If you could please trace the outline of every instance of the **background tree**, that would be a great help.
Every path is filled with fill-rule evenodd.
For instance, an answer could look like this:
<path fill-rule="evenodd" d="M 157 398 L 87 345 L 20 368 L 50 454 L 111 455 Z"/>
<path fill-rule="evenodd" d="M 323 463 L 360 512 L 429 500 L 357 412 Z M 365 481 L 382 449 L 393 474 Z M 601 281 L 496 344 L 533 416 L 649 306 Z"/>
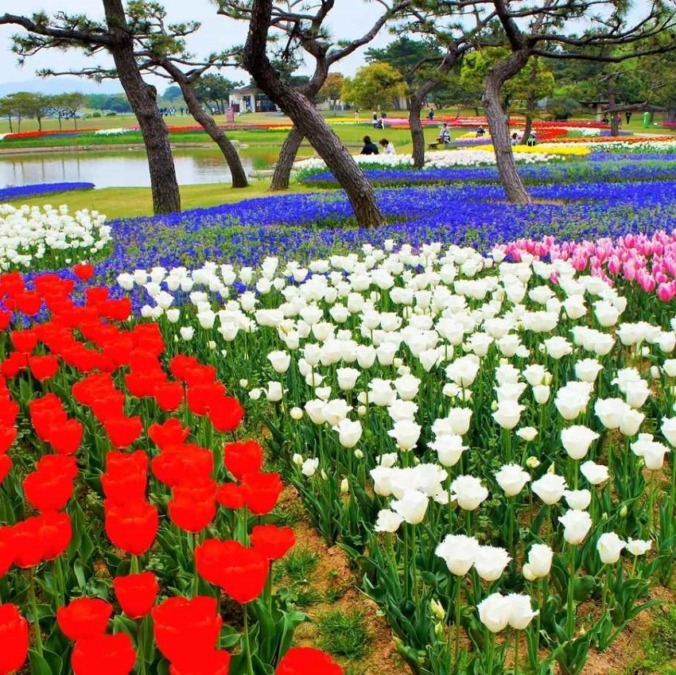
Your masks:
<path fill-rule="evenodd" d="M 0 15 L 0 25 L 14 25 L 23 28 L 27 33 L 14 36 L 14 51 L 23 59 L 45 49 L 82 49 L 87 56 L 106 50 L 112 57 L 119 79 L 140 126 L 148 159 L 154 211 L 158 214 L 180 211 L 180 194 L 167 129 L 157 105 L 155 88 L 145 83 L 136 61 L 133 35 L 121 0 L 102 0 L 105 17 L 103 22 L 90 19 L 86 15 L 57 12 L 52 18 L 44 13 L 35 13 L 32 17 L 8 14 Z M 87 74 L 86 69 L 73 74 Z"/>
<path fill-rule="evenodd" d="M 275 3 L 271 0 L 253 0 L 244 4 L 227 0 L 219 0 L 219 13 L 249 19 L 249 29 L 243 52 L 243 64 L 261 89 L 292 119 L 298 136 L 307 138 L 325 162 L 347 194 L 359 225 L 367 228 L 382 224 L 383 217 L 378 207 L 372 187 L 343 144 L 316 109 L 310 97 L 314 97 L 326 79 L 330 66 L 336 59 L 370 40 L 382 26 L 389 14 L 378 23 L 362 38 L 336 50 L 337 54 L 331 54 L 325 22 L 334 5 L 334 0 L 323 0 L 314 6 L 314 14 L 305 2 L 300 0 L 284 3 Z M 277 27 L 289 38 L 289 53 L 292 49 L 294 41 L 315 58 L 315 71 L 306 90 L 302 91 L 294 88 L 280 78 L 272 65 L 269 52 L 271 31 Z"/>
<path fill-rule="evenodd" d="M 376 48 L 372 47 L 366 50 L 365 59 L 367 63 L 384 63 L 388 64 L 402 75 L 409 88 L 419 85 L 424 76 L 421 72 L 421 66 L 426 63 L 439 62 L 443 56 L 443 50 L 434 40 L 428 37 L 421 39 L 413 39 L 403 34 L 383 48 Z M 399 26 L 390 31 L 399 35 L 403 27 Z"/>
<path fill-rule="evenodd" d="M 29 119 L 33 118 L 37 120 L 39 131 L 43 128 L 41 122 L 46 113 L 48 104 L 48 97 L 39 94 L 28 92 L 17 92 L 6 96 L 3 100 L 3 110 L 8 118 L 13 117 L 17 123 L 17 131 L 21 132 L 21 123 L 23 119 Z M 11 130 L 11 119 L 10 120 L 10 132 Z"/>
<path fill-rule="evenodd" d="M 334 109 L 338 101 L 341 100 L 343 84 L 344 84 L 345 77 L 342 73 L 337 72 L 333 73 L 329 73 L 317 96 L 317 101 L 328 100 Z"/>
<path fill-rule="evenodd" d="M 225 114 L 226 110 L 229 106 L 229 97 L 233 90 L 242 85 L 240 81 L 233 81 L 218 73 L 205 73 L 195 80 L 194 85 L 195 94 L 201 104 L 205 106 L 212 115 L 221 114 Z"/>
<path fill-rule="evenodd" d="M 162 99 L 173 103 L 175 102 L 179 102 L 183 100 L 181 90 L 179 86 L 175 85 L 169 85 L 162 94 Z"/>
<path fill-rule="evenodd" d="M 9 132 L 13 133 L 14 129 L 13 128 L 14 111 L 13 107 L 12 102 L 9 96 L 4 97 L 0 98 L 0 117 L 6 118 L 8 122 L 9 128 Z"/>
<path fill-rule="evenodd" d="M 400 101 L 407 96 L 407 86 L 403 75 L 387 62 L 379 62 L 370 64 L 359 69 L 353 78 L 346 78 L 344 83 L 342 96 L 345 101 L 358 107 L 375 110 L 386 109 L 401 109 Z"/>
<path fill-rule="evenodd" d="M 229 167 L 234 188 L 248 187 L 248 179 L 237 150 L 213 118 L 201 105 L 194 85 L 212 69 L 226 66 L 230 53 L 213 54 L 204 60 L 197 60 L 194 55 L 187 51 L 185 38 L 199 29 L 200 23 L 167 24 L 165 8 L 159 3 L 142 0 L 134 0 L 127 5 L 135 46 L 135 52 L 142 70 L 173 80 L 179 87 L 190 113 L 217 145 Z M 211 95 L 219 98 L 226 95 L 222 87 L 227 81 L 223 78 L 212 79 Z"/>
<path fill-rule="evenodd" d="M 372 221 L 380 220 L 375 215 L 377 208 L 372 189 L 344 146 L 316 110 L 314 104 L 315 98 L 326 80 L 332 66 L 372 40 L 392 16 L 409 4 L 412 0 L 398 0 L 390 5 L 384 0 L 377 0 L 385 9 L 368 31 L 359 38 L 351 41 L 334 41 L 324 23 L 335 5 L 335 0 L 318 0 L 313 5 L 297 0 L 269 4 L 270 17 L 256 24 L 257 35 L 252 35 L 251 26 L 255 9 L 267 14 L 269 8 L 238 0 L 216 0 L 221 14 L 250 21 L 249 46 L 256 56 L 265 57 L 266 62 L 259 64 L 251 62 L 249 71 L 263 91 L 293 119 L 294 127 L 285 140 L 280 152 L 271 183 L 271 190 L 287 189 L 294 160 L 305 135 L 301 126 L 289 111 L 300 103 L 292 93 L 296 92 L 304 99 L 303 106 L 308 114 L 298 113 L 303 124 L 312 116 L 311 125 L 314 136 L 307 138 L 333 171 L 338 156 L 331 154 L 328 159 L 324 156 L 326 146 L 339 147 L 344 163 L 336 177 L 340 181 L 339 173 L 347 182 L 344 186 L 353 205 L 361 203 L 360 211 L 363 217 Z M 285 73 L 289 70 L 278 66 L 287 59 L 293 68 L 298 63 L 300 50 L 315 61 L 314 72 L 307 83 L 297 86 Z M 263 74 L 268 87 L 276 82 L 285 86 L 275 87 L 277 100 L 262 86 Z M 261 31 L 265 33 L 268 44 L 263 46 L 259 42 Z M 286 107 L 280 104 L 283 99 Z M 366 201 L 371 202 L 367 209 Z"/>
<path fill-rule="evenodd" d="M 78 92 L 74 92 L 57 95 L 52 99 L 52 105 L 61 111 L 61 117 L 67 119 L 73 119 L 74 128 L 77 129 L 78 112 L 83 108 L 86 102 L 86 96 Z"/>

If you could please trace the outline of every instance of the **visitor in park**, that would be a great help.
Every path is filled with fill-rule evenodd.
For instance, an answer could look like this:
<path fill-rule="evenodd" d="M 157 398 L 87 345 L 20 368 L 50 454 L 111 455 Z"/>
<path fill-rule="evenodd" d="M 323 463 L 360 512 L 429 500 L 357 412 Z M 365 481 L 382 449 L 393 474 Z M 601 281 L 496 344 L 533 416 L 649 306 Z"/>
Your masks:
<path fill-rule="evenodd" d="M 484 128 L 482 127 L 484 126 L 480 126 L 477 130 L 476 133 L 476 137 L 479 138 L 483 137 L 485 134 L 486 133 Z"/>
<path fill-rule="evenodd" d="M 378 143 L 383 147 L 384 154 L 388 154 L 392 155 L 396 154 L 395 148 L 392 142 L 384 138 Z"/>
<path fill-rule="evenodd" d="M 384 121 L 381 117 L 380 119 L 376 119 L 373 124 L 374 128 L 377 129 L 384 129 Z"/>
<path fill-rule="evenodd" d="M 532 131 L 527 140 L 527 146 L 532 147 L 536 145 L 536 137 L 535 135 Z"/>
<path fill-rule="evenodd" d="M 627 110 L 625 113 L 626 123 L 629 124 L 631 120 L 632 116 L 632 111 Z"/>
<path fill-rule="evenodd" d="M 449 144 L 451 141 L 451 137 L 450 130 L 448 127 L 447 123 L 444 123 L 440 133 L 438 137 L 438 143 Z"/>
<path fill-rule="evenodd" d="M 378 120 L 378 115 L 376 111 L 374 111 L 373 114 L 372 118 L 374 123 Z"/>
<path fill-rule="evenodd" d="M 431 107 L 428 112 L 428 119 L 429 121 L 433 121 L 434 119 L 434 111 Z"/>
<path fill-rule="evenodd" d="M 513 132 L 511 136 L 511 145 L 513 146 L 517 145 L 519 141 L 519 137 L 517 132 Z"/>
<path fill-rule="evenodd" d="M 370 155 L 374 154 L 375 155 L 380 154 L 377 145 L 373 143 L 370 136 L 365 136 L 363 140 L 364 145 L 362 149 L 360 154 L 365 155 Z"/>

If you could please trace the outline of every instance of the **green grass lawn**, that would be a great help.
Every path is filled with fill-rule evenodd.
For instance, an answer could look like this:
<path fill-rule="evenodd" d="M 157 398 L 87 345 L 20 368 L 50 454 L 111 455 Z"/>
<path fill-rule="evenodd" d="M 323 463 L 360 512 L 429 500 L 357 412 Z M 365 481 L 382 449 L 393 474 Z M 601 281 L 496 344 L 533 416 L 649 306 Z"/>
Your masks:
<path fill-rule="evenodd" d="M 22 205 L 41 206 L 46 204 L 57 205 L 66 204 L 71 212 L 83 209 L 95 209 L 104 214 L 110 219 L 152 215 L 153 211 L 150 188 L 121 188 L 116 187 L 76 192 L 63 192 L 50 195 L 18 200 L 9 203 L 17 207 Z M 269 181 L 255 181 L 247 188 L 234 190 L 225 184 L 190 185 L 181 187 L 182 206 L 183 210 L 209 207 L 227 203 L 232 203 L 246 199 L 269 196 Z M 293 184 L 289 192 L 299 193 L 317 191 L 300 184 Z"/>

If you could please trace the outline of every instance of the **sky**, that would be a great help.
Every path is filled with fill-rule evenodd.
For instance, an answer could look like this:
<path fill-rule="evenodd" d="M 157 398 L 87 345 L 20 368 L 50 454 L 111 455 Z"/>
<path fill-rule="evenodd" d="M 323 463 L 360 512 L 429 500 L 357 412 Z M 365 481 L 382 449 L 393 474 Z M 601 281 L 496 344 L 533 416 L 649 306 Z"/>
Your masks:
<path fill-rule="evenodd" d="M 216 14 L 216 6 L 208 0 L 163 0 L 171 22 L 194 20 L 202 22 L 202 27 L 189 44 L 192 51 L 200 56 L 243 42 L 246 36 L 246 22 L 234 22 Z M 34 79 L 36 70 L 49 67 L 55 70 L 69 70 L 92 64 L 92 58 L 88 59 L 76 50 L 65 52 L 55 51 L 45 52 L 29 58 L 23 67 L 18 67 L 16 55 L 11 52 L 11 35 L 22 31 L 12 26 L 0 26 L 0 84 Z M 380 4 L 361 0 L 337 0 L 329 26 L 333 34 L 341 38 L 355 38 L 367 31 L 380 15 Z M 24 15 L 43 10 L 49 13 L 61 10 L 71 13 L 86 13 L 95 18 L 103 15 L 101 0 L 0 0 L 0 12 L 20 13 Z M 351 76 L 364 62 L 364 47 L 356 53 L 337 64 L 333 69 Z M 245 72 L 223 70 L 223 74 L 231 79 L 250 80 Z M 384 29 L 371 45 L 382 46 L 393 38 Z M 100 61 L 101 65 L 110 65 L 111 59 L 102 57 Z M 160 80 L 155 82 L 161 88 L 167 85 L 166 81 Z M 307 66 L 302 72 L 308 72 Z"/>

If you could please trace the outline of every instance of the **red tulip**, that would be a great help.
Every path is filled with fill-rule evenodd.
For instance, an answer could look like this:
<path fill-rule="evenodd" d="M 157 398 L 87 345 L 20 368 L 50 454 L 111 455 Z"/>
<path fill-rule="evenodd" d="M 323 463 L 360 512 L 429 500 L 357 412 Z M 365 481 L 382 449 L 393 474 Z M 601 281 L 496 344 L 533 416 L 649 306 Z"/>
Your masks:
<path fill-rule="evenodd" d="M 317 649 L 309 647 L 296 647 L 288 650 L 285 656 L 281 659 L 275 672 L 278 675 L 308 675 L 311 673 L 315 673 L 323 675 L 343 675 L 343 669 L 337 664 L 333 660 L 328 654 Z"/>
<path fill-rule="evenodd" d="M 227 444 L 224 447 L 224 463 L 229 472 L 238 480 L 241 480 L 246 473 L 256 473 L 260 471 L 263 465 L 264 457 L 262 447 L 256 442 L 251 440 L 247 441 Z"/>
<path fill-rule="evenodd" d="M 29 628 L 26 619 L 20 614 L 19 610 L 15 605 L 9 603 L 0 605 L 0 674 L 13 673 L 21 669 L 28 655 L 29 637 Z"/>
<path fill-rule="evenodd" d="M 105 497 L 112 503 L 124 505 L 125 503 L 137 501 L 144 501 L 146 497 L 148 457 L 144 451 L 140 450 L 131 453 L 126 453 L 114 451 L 109 452 L 106 457 L 106 472 L 100 476 Z"/>
<path fill-rule="evenodd" d="M 126 297 L 114 300 L 108 300 L 100 306 L 101 315 L 106 318 L 115 321 L 126 321 L 130 317 L 132 308 L 130 299 Z"/>
<path fill-rule="evenodd" d="M 221 433 L 234 431 L 238 427 L 244 416 L 244 409 L 236 398 L 230 397 L 222 397 L 210 406 L 208 413 L 209 418 L 214 428 Z"/>
<path fill-rule="evenodd" d="M 38 341 L 38 336 L 36 330 L 17 330 L 10 332 L 10 339 L 15 350 L 19 352 L 30 353 L 35 349 Z"/>
<path fill-rule="evenodd" d="M 191 658 L 187 659 L 185 665 L 171 664 L 169 671 L 170 675 L 228 675 L 231 657 L 230 653 L 222 650 L 200 654 L 196 654 Z"/>
<path fill-rule="evenodd" d="M 155 386 L 154 391 L 154 397 L 160 409 L 166 412 L 171 412 L 177 409 L 183 401 L 183 386 L 178 382 L 165 382 Z"/>
<path fill-rule="evenodd" d="M 217 502 L 223 507 L 234 510 L 244 507 L 244 496 L 241 487 L 235 483 L 225 483 L 218 488 L 216 495 Z"/>
<path fill-rule="evenodd" d="M 166 375 L 161 371 L 158 372 L 154 371 L 133 371 L 125 375 L 125 384 L 128 391 L 131 395 L 137 398 L 149 397 L 154 395 L 156 389 L 167 381 Z"/>
<path fill-rule="evenodd" d="M 4 426 L 0 425 L 0 455 L 5 454 L 15 442 L 17 435 L 17 429 L 13 426 Z"/>
<path fill-rule="evenodd" d="M 113 635 L 103 634 L 87 639 L 78 640 L 75 644 L 71 659 L 74 675 L 130 675 L 135 665 L 137 657 L 130 636 L 125 633 L 118 633 Z"/>
<path fill-rule="evenodd" d="M 93 265 L 84 263 L 80 263 L 73 266 L 73 272 L 80 280 L 85 281 L 90 279 L 94 274 L 95 270 Z"/>
<path fill-rule="evenodd" d="M 280 527 L 273 525 L 258 525 L 253 528 L 251 536 L 251 542 L 254 549 L 259 551 L 264 556 L 270 560 L 277 560 L 283 557 L 295 544 L 295 532 L 289 527 Z"/>
<path fill-rule="evenodd" d="M 14 543 L 13 539 L 14 531 L 13 527 L 0 526 L 0 579 L 6 575 L 14 562 Z"/>
<path fill-rule="evenodd" d="M 80 598 L 72 600 L 67 606 L 58 609 L 56 616 L 59 627 L 66 637 L 72 640 L 78 640 L 90 638 L 101 635 L 106 631 L 113 609 L 111 604 L 99 598 Z"/>
<path fill-rule="evenodd" d="M 59 364 L 57 357 L 53 355 L 45 355 L 43 356 L 34 356 L 28 358 L 28 365 L 33 376 L 40 382 L 50 379 L 58 372 Z"/>
<path fill-rule="evenodd" d="M 38 470 L 27 475 L 22 484 L 26 499 L 39 511 L 58 511 L 64 508 L 72 496 L 73 492 L 73 478 L 58 470 L 50 471 Z M 57 455 L 53 457 L 64 457 Z"/>
<path fill-rule="evenodd" d="M 39 312 L 42 304 L 42 300 L 38 294 L 33 292 L 25 292 L 16 296 L 15 295 L 16 306 L 19 311 L 28 316 L 34 316 Z"/>
<path fill-rule="evenodd" d="M 209 479 L 175 485 L 172 498 L 168 503 L 168 513 L 173 523 L 178 527 L 186 531 L 194 533 L 200 532 L 212 521 L 216 514 L 216 482 L 210 479 Z"/>
<path fill-rule="evenodd" d="M 173 663 L 192 663 L 195 655 L 213 652 L 220 634 L 222 619 L 217 610 L 217 600 L 211 597 L 197 596 L 191 599 L 180 597 L 171 597 L 152 611 L 156 645 L 163 656 Z"/>
<path fill-rule="evenodd" d="M 242 482 L 242 488 L 246 506 L 256 515 L 264 515 L 270 512 L 275 506 L 283 488 L 282 482 L 278 473 L 253 473 L 244 475 Z"/>
<path fill-rule="evenodd" d="M 113 582 L 116 597 L 124 613 L 132 619 L 139 619 L 149 614 L 155 603 L 159 589 L 159 585 L 154 574 L 149 572 L 114 578 Z"/>
<path fill-rule="evenodd" d="M 4 332 L 8 328 L 11 321 L 12 315 L 8 312 L 4 310 L 0 309 L 0 332 Z"/>
<path fill-rule="evenodd" d="M 103 303 L 107 302 L 110 294 L 110 289 L 106 287 L 92 287 L 86 289 L 85 294 L 87 306 L 96 308 Z"/>
<path fill-rule="evenodd" d="M 26 286 L 22 275 L 18 272 L 8 272 L 0 275 L 0 296 L 5 295 L 13 297 L 22 292 Z"/>
<path fill-rule="evenodd" d="M 152 460 L 152 472 L 158 480 L 171 487 L 175 486 L 183 481 L 188 477 L 195 480 L 201 479 L 208 480 L 213 473 L 214 465 L 213 453 L 209 450 L 193 444 L 166 447 L 161 454 Z"/>
<path fill-rule="evenodd" d="M 106 501 L 104 505 L 105 509 L 105 530 L 108 537 L 114 545 L 133 555 L 141 555 L 151 548 L 156 536 L 159 526 L 159 518 L 157 508 L 144 501 L 136 501 L 121 505 Z"/>
<path fill-rule="evenodd" d="M 48 436 L 48 442 L 58 454 L 71 455 L 77 452 L 81 444 L 84 430 L 83 424 L 76 419 L 68 419 L 52 429 Z"/>
<path fill-rule="evenodd" d="M 162 424 L 153 423 L 148 429 L 148 435 L 159 448 L 163 450 L 168 446 L 173 445 L 180 445 L 186 440 L 190 432 L 189 428 L 184 428 L 179 420 L 174 418 L 171 418 Z"/>
<path fill-rule="evenodd" d="M 226 591 L 231 597 L 241 604 L 247 603 L 258 598 L 264 589 L 268 574 L 268 560 L 255 549 L 248 548 L 236 541 L 221 541 L 214 539 L 209 539 L 195 549 L 195 558 L 197 570 L 202 577 Z"/>
<path fill-rule="evenodd" d="M 126 417 L 122 416 L 120 417 L 111 418 L 103 420 L 103 425 L 109 437 L 111 444 L 119 448 L 127 447 L 135 442 L 141 434 L 143 429 L 141 418 L 139 416 L 131 417 Z"/>
<path fill-rule="evenodd" d="M 47 561 L 52 560 L 65 553 L 72 539 L 72 525 L 70 517 L 67 513 L 59 513 L 49 512 L 41 515 L 38 519 L 38 535 L 41 541 L 42 547 L 42 554 L 43 560 Z"/>
<path fill-rule="evenodd" d="M 27 354 L 20 352 L 13 352 L 0 363 L 0 371 L 2 375 L 8 378 L 13 378 L 17 376 L 19 372 L 27 366 Z"/>

